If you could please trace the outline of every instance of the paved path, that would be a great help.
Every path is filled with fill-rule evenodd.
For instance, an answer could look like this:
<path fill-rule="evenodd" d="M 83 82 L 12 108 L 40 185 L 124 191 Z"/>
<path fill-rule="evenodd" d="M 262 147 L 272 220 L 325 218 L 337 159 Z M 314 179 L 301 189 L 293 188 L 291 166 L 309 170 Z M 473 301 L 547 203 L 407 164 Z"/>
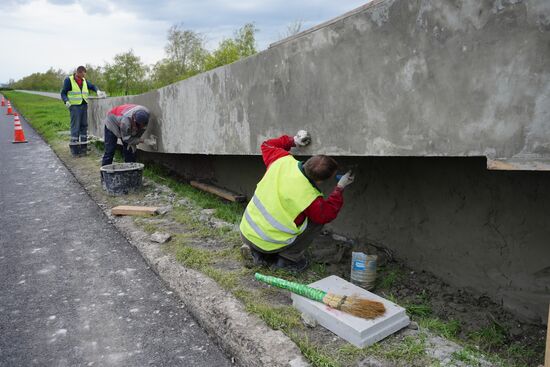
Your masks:
<path fill-rule="evenodd" d="M 0 109 L 0 366 L 231 366 L 228 360 L 197 325 L 177 299 L 147 266 L 135 249 L 121 236 L 52 151 L 27 124 L 22 122 L 28 144 L 13 144 L 13 116 L 5 116 L 6 106 Z"/>
<path fill-rule="evenodd" d="M 60 93 L 46 92 L 35 91 L 23 90 L 15 90 L 18 92 L 22 92 L 27 93 L 40 95 L 53 98 L 60 99 L 61 99 Z"/>

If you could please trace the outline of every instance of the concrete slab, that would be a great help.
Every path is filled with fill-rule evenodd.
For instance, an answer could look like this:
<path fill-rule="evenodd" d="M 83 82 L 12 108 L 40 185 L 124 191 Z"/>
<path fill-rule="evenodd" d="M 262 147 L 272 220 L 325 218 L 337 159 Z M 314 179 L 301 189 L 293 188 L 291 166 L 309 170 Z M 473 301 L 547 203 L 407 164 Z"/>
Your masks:
<path fill-rule="evenodd" d="M 371 345 L 380 340 L 407 326 L 410 322 L 409 318 L 406 314 L 405 309 L 377 295 L 355 285 L 337 276 L 330 276 L 308 285 L 327 292 L 343 295 L 351 295 L 355 294 L 370 299 L 382 302 L 386 308 L 386 312 L 384 316 L 372 320 L 362 319 L 329 307 L 321 303 L 313 301 L 298 295 L 292 294 L 293 305 L 300 311 L 313 318 L 321 325 L 355 346 L 360 348 Z"/>

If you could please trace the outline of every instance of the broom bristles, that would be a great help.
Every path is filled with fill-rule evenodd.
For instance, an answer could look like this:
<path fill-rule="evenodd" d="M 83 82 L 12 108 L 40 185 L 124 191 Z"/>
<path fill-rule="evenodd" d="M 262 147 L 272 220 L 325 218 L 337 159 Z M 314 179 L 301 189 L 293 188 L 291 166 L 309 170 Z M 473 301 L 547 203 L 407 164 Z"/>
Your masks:
<path fill-rule="evenodd" d="M 324 303 L 332 307 L 355 316 L 367 319 L 372 319 L 381 316 L 385 313 L 385 306 L 380 301 L 374 301 L 360 297 L 356 295 L 348 296 L 342 296 L 331 294 L 327 294 L 323 300 Z"/>

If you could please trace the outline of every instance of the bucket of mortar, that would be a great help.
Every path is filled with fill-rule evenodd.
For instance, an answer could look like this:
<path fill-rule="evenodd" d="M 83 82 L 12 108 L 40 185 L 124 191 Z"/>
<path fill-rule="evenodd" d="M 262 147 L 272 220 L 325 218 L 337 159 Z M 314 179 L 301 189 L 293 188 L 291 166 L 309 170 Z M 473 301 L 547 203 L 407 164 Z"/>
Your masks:
<path fill-rule="evenodd" d="M 368 290 L 373 288 L 375 284 L 376 277 L 377 259 L 377 255 L 368 255 L 362 252 L 352 252 L 351 272 L 350 279 L 352 283 L 361 287 Z"/>
<path fill-rule="evenodd" d="M 125 195 L 129 193 L 134 192 L 140 189 L 142 185 L 142 176 L 144 165 L 140 163 L 116 163 L 108 165 L 102 166 L 100 170 L 101 172 L 102 183 L 103 189 L 107 191 L 109 194 L 117 196 L 120 195 Z"/>

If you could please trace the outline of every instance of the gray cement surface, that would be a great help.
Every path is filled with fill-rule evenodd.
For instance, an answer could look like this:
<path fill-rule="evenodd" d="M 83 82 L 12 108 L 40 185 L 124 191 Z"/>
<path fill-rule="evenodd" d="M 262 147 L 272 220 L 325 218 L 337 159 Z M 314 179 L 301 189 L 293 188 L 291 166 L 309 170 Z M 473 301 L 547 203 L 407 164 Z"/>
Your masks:
<path fill-rule="evenodd" d="M 114 227 L 50 149 L 26 122 L 22 121 L 28 144 L 12 144 L 13 128 L 13 117 L 5 115 L 5 106 L 0 113 L 0 366 L 78 366 L 82 365 L 109 366 L 227 366 L 232 365 L 188 313 L 180 302 L 149 268 L 138 253 Z"/>

